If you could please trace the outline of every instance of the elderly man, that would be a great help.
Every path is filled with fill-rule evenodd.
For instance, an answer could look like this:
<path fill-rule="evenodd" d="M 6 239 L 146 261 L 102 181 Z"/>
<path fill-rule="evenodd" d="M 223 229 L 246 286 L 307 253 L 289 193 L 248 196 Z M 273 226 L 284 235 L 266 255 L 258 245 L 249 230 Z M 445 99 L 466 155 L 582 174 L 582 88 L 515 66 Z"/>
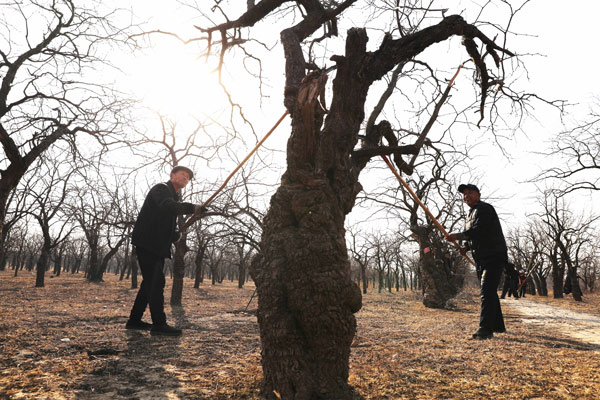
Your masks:
<path fill-rule="evenodd" d="M 205 212 L 203 206 L 181 202 L 179 193 L 193 177 L 193 173 L 189 168 L 182 166 L 175 166 L 171 172 L 169 181 L 153 186 L 147 195 L 137 218 L 132 234 L 132 243 L 135 247 L 138 261 L 142 274 L 143 279 L 126 324 L 127 329 L 151 330 L 151 334 L 176 336 L 182 334 L 182 330 L 167 325 L 164 309 L 164 294 L 165 278 L 163 270 L 164 258 L 171 258 L 171 245 L 178 240 L 181 236 L 177 230 L 176 219 L 178 215 Z M 141 319 L 148 304 L 152 320 L 152 324 L 145 323 Z"/>
<path fill-rule="evenodd" d="M 507 248 L 499 219 L 495 210 L 491 205 L 480 200 L 480 192 L 476 185 L 470 184 L 461 184 L 457 189 L 463 196 L 463 200 L 470 208 L 469 214 L 467 218 L 465 230 L 462 232 L 449 234 L 446 239 L 450 241 L 461 240 L 467 240 L 467 246 L 461 248 L 461 254 L 471 249 L 476 265 L 478 277 L 480 281 L 481 307 L 479 328 L 473 335 L 473 339 L 488 339 L 492 337 L 494 332 L 501 333 L 506 331 L 497 291 L 503 270 L 508 261 Z"/>

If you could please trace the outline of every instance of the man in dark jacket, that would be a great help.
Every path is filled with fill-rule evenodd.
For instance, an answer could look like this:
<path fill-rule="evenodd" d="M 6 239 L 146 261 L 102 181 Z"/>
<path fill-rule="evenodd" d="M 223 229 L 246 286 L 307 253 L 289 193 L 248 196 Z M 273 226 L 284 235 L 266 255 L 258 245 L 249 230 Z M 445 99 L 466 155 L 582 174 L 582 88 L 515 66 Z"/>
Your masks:
<path fill-rule="evenodd" d="M 515 265 L 511 263 L 507 263 L 505 267 L 504 276 L 504 281 L 502 293 L 500 297 L 503 300 L 508 292 L 508 297 L 513 296 L 513 298 L 517 299 L 519 298 L 518 291 L 518 278 L 519 274 L 515 268 Z"/>
<path fill-rule="evenodd" d="M 138 261 L 143 277 L 139 290 L 130 313 L 126 328 L 131 329 L 151 330 L 151 334 L 168 335 L 180 335 L 182 331 L 167 324 L 164 309 L 164 294 L 165 278 L 163 270 L 164 258 L 171 258 L 171 245 L 179 239 L 180 235 L 177 229 L 176 219 L 178 215 L 204 212 L 203 206 L 180 202 L 179 192 L 193 177 L 193 172 L 188 168 L 181 166 L 177 166 L 172 169 L 169 182 L 158 184 L 151 188 L 145 199 L 133 229 L 132 236 L 132 243 L 135 247 Z M 153 324 L 144 323 L 141 319 L 148 304 Z"/>
<path fill-rule="evenodd" d="M 480 191 L 474 184 L 461 184 L 458 188 L 459 192 L 463 194 L 463 201 L 471 208 L 467 218 L 465 230 L 459 233 L 450 233 L 446 239 L 451 241 L 460 240 L 466 240 L 468 245 L 461 249 L 461 253 L 471 250 L 476 266 L 481 285 L 481 307 L 479 328 L 473 335 L 473 339 L 487 339 L 493 337 L 494 332 L 501 333 L 506 331 L 497 291 L 502 272 L 508 261 L 507 248 L 498 216 L 494 208 L 489 204 L 480 200 Z"/>

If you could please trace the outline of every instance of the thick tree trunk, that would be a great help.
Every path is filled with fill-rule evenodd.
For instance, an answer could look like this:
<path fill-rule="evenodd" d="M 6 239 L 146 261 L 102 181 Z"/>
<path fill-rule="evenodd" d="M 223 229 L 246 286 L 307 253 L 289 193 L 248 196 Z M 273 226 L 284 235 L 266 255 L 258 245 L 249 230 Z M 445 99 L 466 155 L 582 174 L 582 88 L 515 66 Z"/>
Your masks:
<path fill-rule="evenodd" d="M 458 281 L 454 273 L 445 262 L 436 262 L 435 256 L 435 252 L 441 252 L 440 248 L 436 250 L 430 242 L 429 236 L 433 227 L 425 226 L 416 226 L 412 225 L 411 230 L 416 236 L 419 243 L 420 251 L 420 265 L 423 293 L 423 303 L 426 307 L 433 308 L 446 308 L 448 300 L 455 297 L 463 283 Z"/>
<path fill-rule="evenodd" d="M 344 234 L 344 215 L 337 202 L 334 194 L 325 183 L 315 182 L 314 186 L 283 184 L 272 198 L 270 210 L 265 218 L 260 252 L 251 265 L 250 273 L 257 286 L 259 299 L 258 316 L 262 346 L 262 362 L 266 397 L 273 398 L 274 389 L 285 399 L 351 399 L 351 390 L 347 384 L 350 347 L 357 326 L 353 314 L 361 308 L 361 291 L 351 279 Z"/>

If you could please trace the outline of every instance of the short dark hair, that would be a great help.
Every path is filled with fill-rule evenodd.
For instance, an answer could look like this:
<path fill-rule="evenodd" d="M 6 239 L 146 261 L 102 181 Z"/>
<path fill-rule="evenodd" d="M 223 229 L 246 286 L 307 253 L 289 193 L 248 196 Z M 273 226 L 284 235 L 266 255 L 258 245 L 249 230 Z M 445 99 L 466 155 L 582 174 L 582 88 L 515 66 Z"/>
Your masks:
<path fill-rule="evenodd" d="M 176 166 L 171 170 L 171 174 L 173 174 L 181 170 L 182 170 L 188 173 L 191 181 L 193 178 L 194 175 L 192 170 L 184 166 Z"/>
<path fill-rule="evenodd" d="M 478 187 L 472 184 L 462 184 L 458 186 L 458 191 L 463 194 L 466 189 L 470 189 L 480 193 Z"/>

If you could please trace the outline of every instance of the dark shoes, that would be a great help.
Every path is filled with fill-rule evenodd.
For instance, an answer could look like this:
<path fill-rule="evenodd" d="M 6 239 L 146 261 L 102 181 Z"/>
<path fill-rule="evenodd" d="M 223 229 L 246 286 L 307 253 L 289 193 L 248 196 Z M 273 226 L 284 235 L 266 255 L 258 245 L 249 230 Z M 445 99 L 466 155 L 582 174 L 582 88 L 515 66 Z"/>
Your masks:
<path fill-rule="evenodd" d="M 182 330 L 177 328 L 172 327 L 165 323 L 164 324 L 158 325 L 152 325 L 150 332 L 153 335 L 178 336 L 182 334 Z"/>
<path fill-rule="evenodd" d="M 152 328 L 152 324 L 147 323 L 140 320 L 141 321 L 136 321 L 128 320 L 125 326 L 126 329 L 143 330 L 149 330 Z"/>
<path fill-rule="evenodd" d="M 136 321 L 128 320 L 125 326 L 126 329 L 141 330 L 150 330 L 151 335 L 157 335 L 178 336 L 182 334 L 182 330 L 172 327 L 165 323 L 164 324 L 156 325 L 140 321 Z"/>
<path fill-rule="evenodd" d="M 484 340 L 489 339 L 493 337 L 493 332 L 490 330 L 481 327 L 472 335 L 472 339 L 479 340 Z"/>

